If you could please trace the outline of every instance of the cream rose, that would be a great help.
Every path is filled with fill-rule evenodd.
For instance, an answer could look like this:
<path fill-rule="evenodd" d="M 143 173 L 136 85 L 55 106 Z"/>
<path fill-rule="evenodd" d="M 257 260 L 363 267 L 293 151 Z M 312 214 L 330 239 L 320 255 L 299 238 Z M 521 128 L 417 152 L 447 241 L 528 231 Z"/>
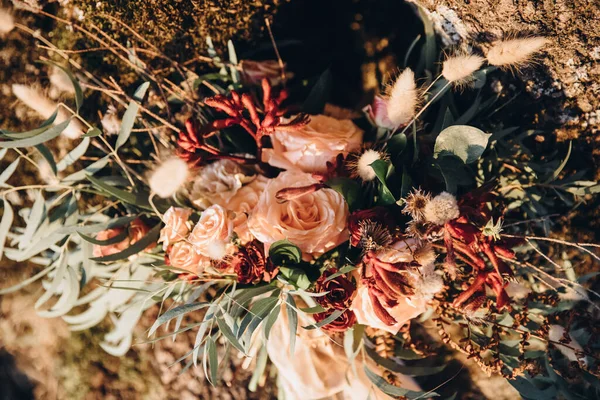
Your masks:
<path fill-rule="evenodd" d="M 261 175 L 250 183 L 244 186 L 238 191 L 236 195 L 231 198 L 226 202 L 220 205 L 235 213 L 235 216 L 233 220 L 234 231 L 238 236 L 242 244 L 252 241 L 254 238 L 250 232 L 247 225 L 248 218 L 258 203 L 260 196 L 263 192 L 269 179 Z"/>
<path fill-rule="evenodd" d="M 262 160 L 273 166 L 287 170 L 296 169 L 311 173 L 326 172 L 328 160 L 333 162 L 338 154 L 347 154 L 360 148 L 363 137 L 363 131 L 356 126 L 351 120 L 340 120 L 323 115 L 312 116 L 308 125 L 296 129 L 284 128 L 278 128 L 270 137 L 272 141 L 273 149 L 263 149 Z"/>
<path fill-rule="evenodd" d="M 175 207 L 170 207 L 165 213 L 163 217 L 163 222 L 165 223 L 165 227 L 161 230 L 158 242 L 163 244 L 163 249 L 165 250 L 172 244 L 186 238 L 190 230 L 188 223 L 189 218 L 193 210 Z"/>
<path fill-rule="evenodd" d="M 331 189 L 323 189 L 306 194 L 284 203 L 279 203 L 274 196 L 279 190 L 287 188 L 307 186 L 318 182 L 309 174 L 297 171 L 287 171 L 282 173 L 276 178 L 269 181 L 248 221 L 248 228 L 253 235 L 267 246 L 278 240 L 287 239 L 299 247 L 303 253 L 317 256 L 334 248 L 348 239 L 348 232 L 346 226 L 348 215 L 348 208 L 342 195 Z"/>
<path fill-rule="evenodd" d="M 201 274 L 205 267 L 205 266 L 210 264 L 210 259 L 200 254 L 195 250 L 193 245 L 184 241 L 177 241 L 170 249 L 168 253 L 169 261 L 172 266 L 180 269 L 185 270 L 197 275 Z"/>
<path fill-rule="evenodd" d="M 194 228 L 188 239 L 196 251 L 202 255 L 214 259 L 221 259 L 226 255 L 232 234 L 233 230 L 233 220 L 230 218 L 227 210 L 221 206 L 217 205 L 213 205 L 202 212 L 200 219 Z"/>
<path fill-rule="evenodd" d="M 355 314 L 358 323 L 378 329 L 384 330 L 394 334 L 398 333 L 401 327 L 409 321 L 422 313 L 426 310 L 425 301 L 420 297 L 411 299 L 412 301 L 407 298 L 401 299 L 395 307 L 390 308 L 384 306 L 385 310 L 398 322 L 393 325 L 387 325 L 376 316 L 366 285 L 359 288 L 350 308 Z"/>
<path fill-rule="evenodd" d="M 253 175 L 246 175 L 240 165 L 233 161 L 224 159 L 214 162 L 204 167 L 194 181 L 190 197 L 194 204 L 203 209 L 207 208 L 213 204 L 221 204 L 230 200 L 244 184 L 250 182 L 254 179 Z"/>

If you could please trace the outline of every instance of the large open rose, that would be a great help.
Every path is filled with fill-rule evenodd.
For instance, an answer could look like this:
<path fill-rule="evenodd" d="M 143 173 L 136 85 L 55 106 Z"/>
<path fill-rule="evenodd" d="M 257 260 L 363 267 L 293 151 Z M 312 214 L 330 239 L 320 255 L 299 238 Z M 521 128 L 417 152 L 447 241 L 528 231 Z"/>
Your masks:
<path fill-rule="evenodd" d="M 253 240 L 254 238 L 248 229 L 247 222 L 249 215 L 251 214 L 259 200 L 260 196 L 264 190 L 268 181 L 266 177 L 259 175 L 250 183 L 239 189 L 236 195 L 232 197 L 227 201 L 218 204 L 235 213 L 235 216 L 233 221 L 235 234 L 236 232 L 242 245 Z"/>
<path fill-rule="evenodd" d="M 202 255 L 217 260 L 222 259 L 226 254 L 233 230 L 233 222 L 228 213 L 224 208 L 218 205 L 213 205 L 202 212 L 200 219 L 189 236 L 189 242 L 193 245 L 195 250 Z"/>
<path fill-rule="evenodd" d="M 323 172 L 327 171 L 327 162 L 333 162 L 338 154 L 346 154 L 359 148 L 362 144 L 363 132 L 350 120 L 340 120 L 323 115 L 311 116 L 310 122 L 306 125 L 299 128 L 278 128 L 270 137 L 274 148 L 263 150 L 263 161 L 273 166 L 287 170 L 296 169 L 312 173 Z"/>
<path fill-rule="evenodd" d="M 163 220 L 166 226 L 161 230 L 158 242 L 163 244 L 163 249 L 165 250 L 172 244 L 186 238 L 190 230 L 188 223 L 189 218 L 193 210 L 189 209 L 175 207 L 171 207 L 164 213 Z"/>
<path fill-rule="evenodd" d="M 168 255 L 169 263 L 174 267 L 185 270 L 197 275 L 201 274 L 205 267 L 210 264 L 210 259 L 196 252 L 193 245 L 184 241 L 177 241 L 169 250 Z"/>
<path fill-rule="evenodd" d="M 382 321 L 376 314 L 369 290 L 365 285 L 359 288 L 350 308 L 354 313 L 358 323 L 378 329 L 384 330 L 394 334 L 398 333 L 401 327 L 409 321 L 422 313 L 426 310 L 426 306 L 425 301 L 421 298 L 417 298 L 410 301 L 407 297 L 399 300 L 397 305 L 393 307 L 389 307 L 383 306 L 385 309 L 396 321 L 393 325 L 389 325 Z"/>
<path fill-rule="evenodd" d="M 253 180 L 254 176 L 245 174 L 245 172 L 240 165 L 233 161 L 225 159 L 221 159 L 210 164 L 202 168 L 199 174 L 194 181 L 191 194 L 191 198 L 194 203 L 201 208 L 207 208 L 213 204 L 222 204 L 232 199 L 243 185 Z"/>
<path fill-rule="evenodd" d="M 276 193 L 280 190 L 293 187 L 302 187 L 318 183 L 310 174 L 294 171 L 286 171 L 268 183 L 248 221 L 248 228 L 253 235 L 267 246 L 279 240 L 287 239 L 299 247 L 303 253 L 317 256 L 334 248 L 348 239 L 346 224 L 348 216 L 348 208 L 342 195 L 331 189 L 323 189 L 305 194 L 280 204 L 276 198 Z"/>

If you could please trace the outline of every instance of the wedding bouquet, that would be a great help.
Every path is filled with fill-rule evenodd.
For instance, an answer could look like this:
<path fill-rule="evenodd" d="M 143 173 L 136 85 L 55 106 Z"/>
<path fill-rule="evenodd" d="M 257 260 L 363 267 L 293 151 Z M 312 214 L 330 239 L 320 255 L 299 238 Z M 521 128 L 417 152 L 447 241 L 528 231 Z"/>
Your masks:
<path fill-rule="evenodd" d="M 180 360 L 187 368 L 200 365 L 212 385 L 219 381 L 219 367 L 234 348 L 255 366 L 251 389 L 261 380 L 269 359 L 278 370 L 281 397 L 318 399 L 339 394 L 345 398 L 364 399 L 375 393 L 415 399 L 437 396 L 436 388 L 410 378 L 441 373 L 449 356 L 433 338 L 464 354 L 488 374 L 503 374 L 524 398 L 588 398 L 598 391 L 597 294 L 582 286 L 597 273 L 579 277 L 544 252 L 549 243 L 576 249 L 597 260 L 592 244 L 568 243 L 545 235 L 549 226 L 546 209 L 559 202 L 570 205 L 599 190 L 597 183 L 560 175 L 569 156 L 540 157 L 528 149 L 531 134 L 489 118 L 501 100 L 486 90 L 491 74 L 522 67 L 550 41 L 541 37 L 513 38 L 490 43 L 484 54 L 470 50 L 439 58 L 434 36 L 428 35 L 423 43 L 417 39 L 410 51 L 422 48 L 417 63 L 398 72 L 362 112 L 343 109 L 327 102 L 334 76 L 328 70 L 312 83 L 293 83 L 283 61 L 239 61 L 231 44 L 228 62 L 220 59 L 212 47 L 210 60 L 218 72 L 198 77 L 185 72 L 181 85 L 154 77 L 131 49 L 115 47 L 144 80 L 130 97 L 114 80 L 94 78 L 57 48 L 52 49 L 75 69 L 46 60 L 73 85 L 74 105 L 46 106 L 46 120 L 38 129 L 20 133 L 1 131 L 1 156 L 14 153 L 16 157 L 1 173 L 3 213 L 0 225 L 0 255 L 18 262 L 30 261 L 42 266 L 35 276 L 0 293 L 9 293 L 42 278 L 44 292 L 35 305 L 45 317 L 61 317 L 75 330 L 88 329 L 110 316 L 115 327 L 100 344 L 110 354 L 123 356 L 133 343 L 133 331 L 143 311 L 158 304 L 162 310 L 148 333 L 151 342 L 195 330 L 196 342 Z M 81 115 L 85 90 L 99 92 L 127 108 L 120 119 L 115 109 L 103 116 L 101 130 Z M 14 187 L 6 182 L 25 161 L 37 167 L 44 183 Z M 57 163 L 51 143 L 62 134 L 76 145 Z M 32 206 L 14 211 L 11 201 L 15 192 L 28 190 L 33 200 Z M 23 102 L 39 107 L 28 87 L 12 88 Z M 309 87 L 307 99 L 292 101 L 297 85 Z M 187 322 L 190 314 L 201 315 L 199 322 Z"/>

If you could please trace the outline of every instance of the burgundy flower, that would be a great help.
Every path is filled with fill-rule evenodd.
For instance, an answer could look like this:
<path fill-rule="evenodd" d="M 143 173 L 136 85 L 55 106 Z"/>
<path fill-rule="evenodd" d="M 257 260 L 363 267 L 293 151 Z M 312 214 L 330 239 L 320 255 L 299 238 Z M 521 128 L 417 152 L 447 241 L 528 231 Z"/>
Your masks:
<path fill-rule="evenodd" d="M 357 321 L 354 312 L 350 310 L 345 310 L 340 316 L 331 322 L 321 327 L 324 330 L 332 332 L 343 332 L 355 325 Z M 326 310 L 326 312 L 314 314 L 314 318 L 317 323 L 322 321 L 329 317 L 333 313 Z"/>
<path fill-rule="evenodd" d="M 261 243 L 257 241 L 253 241 L 240 248 L 236 254 L 234 254 L 230 263 L 238 277 L 238 282 L 245 284 L 255 284 L 262 281 L 269 282 L 278 274 L 278 268 L 273 265 L 265 256 L 263 247 Z"/>
<path fill-rule="evenodd" d="M 342 275 L 329 280 L 326 280 L 335 273 L 333 271 L 328 269 L 317 281 L 315 287 L 315 292 L 320 293 L 329 292 L 325 295 L 314 299 L 324 308 L 343 309 L 349 308 L 356 288 L 353 282 L 344 276 Z"/>

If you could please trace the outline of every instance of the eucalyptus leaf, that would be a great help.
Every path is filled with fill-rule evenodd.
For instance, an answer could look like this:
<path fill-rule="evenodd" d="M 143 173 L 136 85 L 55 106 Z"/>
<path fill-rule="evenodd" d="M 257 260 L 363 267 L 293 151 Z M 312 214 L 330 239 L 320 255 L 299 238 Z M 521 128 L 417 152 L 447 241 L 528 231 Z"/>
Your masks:
<path fill-rule="evenodd" d="M 68 118 L 68 119 L 54 126 L 35 136 L 28 138 L 9 141 L 0 141 L 0 148 L 13 148 L 32 147 L 53 139 L 59 136 L 67 127 L 71 121 L 72 118 Z"/>
<path fill-rule="evenodd" d="M 305 326 L 303 328 L 307 330 L 311 330 L 320 328 L 332 322 L 341 316 L 346 310 L 334 310 L 328 317 L 321 321 L 317 322 L 317 323 Z"/>
<path fill-rule="evenodd" d="M 9 166 L 4 169 L 0 175 L 0 187 L 7 187 L 6 183 L 11 177 L 20 163 L 21 157 L 17 157 Z"/>
<path fill-rule="evenodd" d="M 297 330 L 298 324 L 298 320 L 296 308 L 296 304 L 294 300 L 292 295 L 287 294 L 286 299 L 286 310 L 288 317 L 288 323 L 290 331 L 290 354 L 293 356 L 295 353 L 295 347 Z"/>
<path fill-rule="evenodd" d="M 57 67 L 65 73 L 71 82 L 73 86 L 75 94 L 76 109 L 78 114 L 83 102 L 83 92 L 81 87 L 79 83 L 70 70 L 52 61 L 48 61 L 44 60 L 39 62 L 41 63 Z"/>
<path fill-rule="evenodd" d="M 0 222 L 0 261 L 3 255 L 6 239 L 13 222 L 14 217 L 14 213 L 12 208 L 9 202 L 6 198 L 3 198 L 3 214 L 2 219 Z"/>
<path fill-rule="evenodd" d="M 432 392 L 419 392 L 406 389 L 396 386 L 390 384 L 382 377 L 373 372 L 368 366 L 364 365 L 364 369 L 365 373 L 370 381 L 379 389 L 386 394 L 396 397 L 405 397 L 408 399 L 413 399 L 413 400 L 439 396 L 439 394 Z"/>
<path fill-rule="evenodd" d="M 436 139 L 434 150 L 434 157 L 438 158 L 447 154 L 455 155 L 467 164 L 474 162 L 482 155 L 486 148 L 491 134 L 487 134 L 475 127 L 464 125 L 453 125 L 443 130 Z"/>
<path fill-rule="evenodd" d="M 35 146 L 35 147 L 38 151 L 48 163 L 54 175 L 56 176 L 58 171 L 56 163 L 52 154 L 50 150 L 43 144 L 40 144 Z"/>
<path fill-rule="evenodd" d="M 62 183 L 67 184 L 72 184 L 78 181 L 85 179 L 89 176 L 93 175 L 97 172 L 104 168 L 108 163 L 110 159 L 110 155 L 108 155 L 91 164 L 81 170 L 69 175 L 62 179 Z"/>
<path fill-rule="evenodd" d="M 160 326 L 181 315 L 184 315 L 189 313 L 209 306 L 210 304 L 206 302 L 195 302 L 197 303 L 186 304 L 178 306 L 164 313 L 158 317 L 152 326 L 149 331 L 148 336 L 151 336 Z"/>
<path fill-rule="evenodd" d="M 210 380 L 213 387 L 217 382 L 218 360 L 216 345 L 212 337 L 209 337 L 206 344 L 206 352 L 208 353 L 210 370 Z"/>
<path fill-rule="evenodd" d="M 56 165 L 58 171 L 64 171 L 68 167 L 77 161 L 80 157 L 84 155 L 88 148 L 90 143 L 90 139 L 86 137 L 72 150 Z"/>
<path fill-rule="evenodd" d="M 115 146 L 115 151 L 117 151 L 122 145 L 126 143 L 130 136 L 138 113 L 140 108 L 139 102 L 142 101 L 150 85 L 150 82 L 145 82 L 136 89 L 133 100 L 129 103 L 128 107 L 123 117 L 122 122 Z"/>

